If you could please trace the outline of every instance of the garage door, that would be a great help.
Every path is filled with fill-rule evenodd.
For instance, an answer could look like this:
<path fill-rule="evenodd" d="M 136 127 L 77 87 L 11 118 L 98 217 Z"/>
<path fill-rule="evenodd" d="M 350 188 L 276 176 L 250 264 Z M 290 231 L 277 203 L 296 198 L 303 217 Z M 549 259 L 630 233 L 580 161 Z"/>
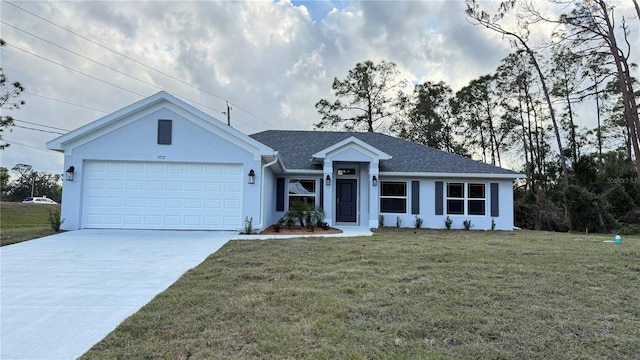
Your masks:
<path fill-rule="evenodd" d="M 159 229 L 170 229 L 235 230 L 241 228 L 242 202 L 242 166 L 235 164 L 158 163 L 91 161 L 85 164 L 85 184 L 83 204 L 83 228 Z"/>

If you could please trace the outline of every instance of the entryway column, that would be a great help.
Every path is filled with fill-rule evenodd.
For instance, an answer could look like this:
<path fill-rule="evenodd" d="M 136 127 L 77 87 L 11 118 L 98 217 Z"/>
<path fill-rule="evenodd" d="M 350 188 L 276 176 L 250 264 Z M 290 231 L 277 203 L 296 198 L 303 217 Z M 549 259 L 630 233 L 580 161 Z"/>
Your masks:
<path fill-rule="evenodd" d="M 335 199 L 333 190 L 335 185 L 335 178 L 331 161 L 324 161 L 322 185 L 323 187 L 323 207 L 325 216 L 325 220 L 330 226 L 334 226 L 334 207 L 335 209 L 334 199 Z"/>
<path fill-rule="evenodd" d="M 369 165 L 369 174 L 368 178 L 369 190 L 369 222 L 368 226 L 371 228 L 378 228 L 379 206 L 379 192 L 380 194 L 379 188 L 381 184 L 379 177 L 379 161 L 372 161 Z"/>

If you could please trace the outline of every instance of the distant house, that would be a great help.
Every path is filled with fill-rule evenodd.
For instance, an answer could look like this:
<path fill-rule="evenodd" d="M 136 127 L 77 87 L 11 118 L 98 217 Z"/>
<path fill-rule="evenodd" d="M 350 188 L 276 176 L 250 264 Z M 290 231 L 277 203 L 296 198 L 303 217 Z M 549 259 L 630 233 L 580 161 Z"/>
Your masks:
<path fill-rule="evenodd" d="M 63 228 L 69 230 L 87 228 L 216 230 L 242 230 L 245 218 L 252 218 L 254 229 L 266 228 L 281 218 L 293 202 L 302 201 L 322 207 L 329 225 L 377 227 L 382 216 L 386 226 L 394 226 L 399 216 L 403 227 L 414 227 L 416 216 L 424 220 L 423 227 L 443 229 L 446 216 L 452 219 L 454 228 L 461 228 L 463 220 L 471 220 L 474 229 L 490 229 L 493 221 L 496 229 L 513 230 L 513 184 L 521 174 L 459 156 L 378 133 L 291 131 L 270 130 L 248 136 L 168 94 L 160 92 L 48 142 L 47 149 L 65 152 L 64 169 L 73 171 L 73 180 L 65 181 L 62 205 Z"/>

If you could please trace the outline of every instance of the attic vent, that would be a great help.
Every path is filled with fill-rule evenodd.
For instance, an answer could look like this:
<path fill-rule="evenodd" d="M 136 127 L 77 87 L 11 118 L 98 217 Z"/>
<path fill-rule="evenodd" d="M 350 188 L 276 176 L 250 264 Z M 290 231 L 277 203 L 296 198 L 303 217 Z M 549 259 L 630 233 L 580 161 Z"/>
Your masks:
<path fill-rule="evenodd" d="M 170 145 L 172 142 L 172 120 L 158 120 L 158 124 L 157 141 L 158 144 L 166 145 Z"/>

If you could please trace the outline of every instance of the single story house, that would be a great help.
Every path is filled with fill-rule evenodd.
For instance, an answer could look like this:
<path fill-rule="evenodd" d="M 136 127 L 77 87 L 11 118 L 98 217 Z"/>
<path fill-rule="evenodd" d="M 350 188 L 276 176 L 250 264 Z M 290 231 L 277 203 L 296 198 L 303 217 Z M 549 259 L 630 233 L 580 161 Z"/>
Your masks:
<path fill-rule="evenodd" d="M 246 219 L 251 219 L 255 230 L 263 229 L 278 221 L 296 200 L 323 207 L 329 226 L 352 225 L 376 228 L 382 216 L 385 226 L 396 226 L 398 219 L 403 227 L 413 227 L 418 216 L 426 228 L 444 228 L 447 216 L 453 221 L 453 228 L 463 228 L 463 220 L 471 220 L 474 229 L 489 229 L 512 230 L 514 222 L 513 184 L 522 175 L 511 171 L 379 133 L 300 131 L 270 130 L 251 135 L 244 134 L 166 92 L 160 92 L 48 142 L 46 148 L 64 153 L 65 179 L 62 200 L 62 228 L 68 230 L 88 228 L 217 230 L 242 230 Z"/>

